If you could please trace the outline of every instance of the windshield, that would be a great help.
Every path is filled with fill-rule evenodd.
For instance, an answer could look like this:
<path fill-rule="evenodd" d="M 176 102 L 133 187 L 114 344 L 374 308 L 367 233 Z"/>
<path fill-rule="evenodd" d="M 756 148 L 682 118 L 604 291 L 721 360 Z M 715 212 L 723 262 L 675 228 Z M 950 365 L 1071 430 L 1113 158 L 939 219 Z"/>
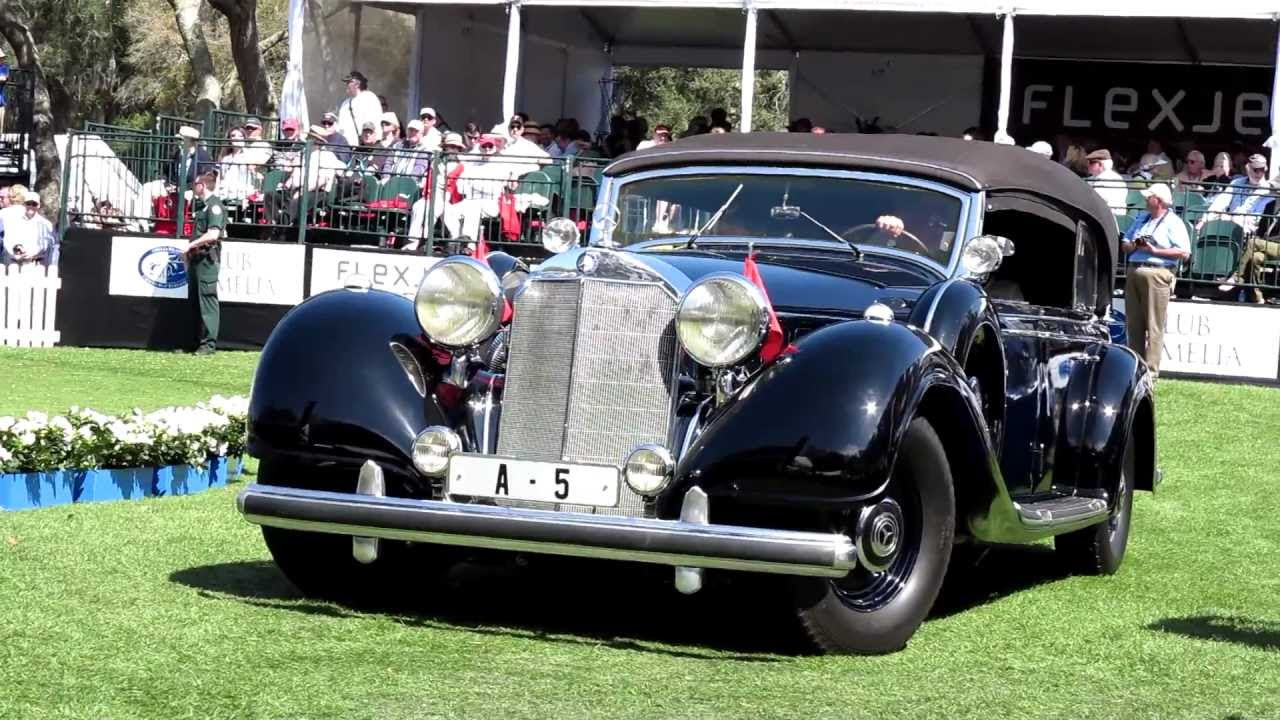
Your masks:
<path fill-rule="evenodd" d="M 659 176 L 622 183 L 617 198 L 618 223 L 610 239 L 621 247 L 651 240 L 683 238 L 702 230 L 701 239 L 721 237 L 850 241 L 862 248 L 889 247 L 927 257 L 943 265 L 947 264 L 961 218 L 962 202 L 957 197 L 932 189 L 888 181 L 812 175 L 757 175 L 737 173 Z"/>

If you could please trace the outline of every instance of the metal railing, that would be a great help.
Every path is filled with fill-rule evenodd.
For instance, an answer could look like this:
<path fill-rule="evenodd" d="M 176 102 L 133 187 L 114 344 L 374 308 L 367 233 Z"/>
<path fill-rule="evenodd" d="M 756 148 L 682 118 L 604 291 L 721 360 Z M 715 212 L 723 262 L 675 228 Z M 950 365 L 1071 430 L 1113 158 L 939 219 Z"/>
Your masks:
<path fill-rule="evenodd" d="M 483 237 L 491 248 L 530 258 L 542 257 L 541 232 L 548 219 L 562 215 L 576 221 L 585 238 L 592 215 L 603 161 L 437 153 L 401 148 L 331 146 L 315 142 L 232 142 L 218 138 L 201 138 L 196 154 L 183 154 L 169 138 L 97 126 L 93 132 L 74 132 L 70 136 L 64 174 L 63 227 L 117 227 L 127 231 L 187 236 L 192 233 L 190 186 L 197 173 L 214 170 L 218 176 L 217 195 L 228 209 L 230 237 L 351 245 L 368 245 L 437 254 L 470 250 L 456 241 Z"/>
<path fill-rule="evenodd" d="M 1122 237 L 1139 233 L 1147 214 L 1146 199 L 1140 192 L 1158 181 L 1173 185 L 1173 215 L 1185 225 L 1190 243 L 1191 257 L 1178 266 L 1175 292 L 1178 296 L 1212 300 L 1252 302 L 1280 302 L 1280 183 L 1259 186 L 1222 183 L 1175 183 L 1159 180 L 1130 180 L 1123 183 L 1093 183 L 1115 214 L 1118 229 Z M 1123 254 L 1115 268 L 1122 283 L 1129 264 Z"/>
<path fill-rule="evenodd" d="M 233 111 L 221 110 L 212 110 L 203 126 L 205 133 L 211 137 L 225 137 L 230 129 L 243 126 L 245 122 L 254 119 L 262 124 L 262 138 L 273 141 L 279 137 L 279 117 L 268 117 Z"/>

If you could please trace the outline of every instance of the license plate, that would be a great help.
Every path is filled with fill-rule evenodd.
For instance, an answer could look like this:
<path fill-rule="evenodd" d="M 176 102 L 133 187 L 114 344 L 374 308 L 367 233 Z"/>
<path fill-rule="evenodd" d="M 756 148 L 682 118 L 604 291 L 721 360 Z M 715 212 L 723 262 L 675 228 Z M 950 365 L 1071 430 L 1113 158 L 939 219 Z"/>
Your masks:
<path fill-rule="evenodd" d="M 522 460 L 481 455 L 454 455 L 449 462 L 447 493 L 451 495 L 608 507 L 617 506 L 619 499 L 619 470 L 613 466 L 560 463 Z"/>

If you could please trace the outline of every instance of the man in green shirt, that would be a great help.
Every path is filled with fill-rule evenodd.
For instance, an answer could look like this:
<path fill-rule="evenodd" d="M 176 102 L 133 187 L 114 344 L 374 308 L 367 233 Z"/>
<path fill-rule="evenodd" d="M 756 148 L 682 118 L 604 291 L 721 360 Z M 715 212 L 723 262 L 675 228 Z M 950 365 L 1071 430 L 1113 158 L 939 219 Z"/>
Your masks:
<path fill-rule="evenodd" d="M 196 201 L 194 207 L 195 237 L 186 250 L 189 296 L 194 312 L 199 315 L 196 355 L 212 354 L 215 350 L 219 326 L 220 312 L 217 288 L 220 266 L 220 241 L 225 235 L 227 219 L 226 212 L 219 198 L 214 195 L 217 179 L 215 173 L 205 173 L 198 176 L 193 185 L 193 193 Z"/>

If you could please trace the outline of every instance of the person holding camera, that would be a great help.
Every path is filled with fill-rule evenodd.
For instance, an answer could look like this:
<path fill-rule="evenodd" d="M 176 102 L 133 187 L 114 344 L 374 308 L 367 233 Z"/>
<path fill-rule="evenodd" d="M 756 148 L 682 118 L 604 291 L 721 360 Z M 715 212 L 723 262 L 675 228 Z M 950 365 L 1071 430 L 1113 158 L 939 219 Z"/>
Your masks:
<path fill-rule="evenodd" d="M 1129 258 L 1125 291 L 1128 346 L 1144 359 L 1157 377 L 1163 350 L 1163 337 L 1168 305 L 1172 292 L 1179 263 L 1190 257 L 1190 240 L 1186 225 L 1171 209 L 1173 202 L 1172 191 L 1166 183 L 1157 183 L 1140 192 L 1146 201 L 1147 211 L 1139 215 L 1121 241 L 1121 253 Z"/>

